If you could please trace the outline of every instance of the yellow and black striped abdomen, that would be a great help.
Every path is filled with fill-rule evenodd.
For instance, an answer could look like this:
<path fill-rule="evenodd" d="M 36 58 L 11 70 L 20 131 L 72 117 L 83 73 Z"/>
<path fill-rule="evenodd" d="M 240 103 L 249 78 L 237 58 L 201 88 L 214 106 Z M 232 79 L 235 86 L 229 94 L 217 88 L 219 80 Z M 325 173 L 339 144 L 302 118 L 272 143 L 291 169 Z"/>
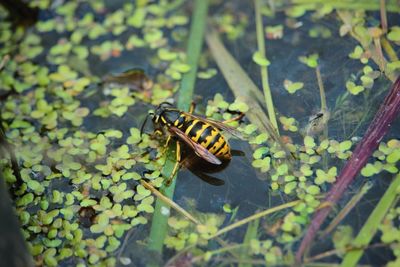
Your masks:
<path fill-rule="evenodd" d="M 231 154 L 229 145 L 227 141 L 217 128 L 201 120 L 195 119 L 186 115 L 181 113 L 180 117 L 173 124 L 177 127 L 195 142 L 201 145 L 218 158 L 223 159 L 231 159 Z"/>

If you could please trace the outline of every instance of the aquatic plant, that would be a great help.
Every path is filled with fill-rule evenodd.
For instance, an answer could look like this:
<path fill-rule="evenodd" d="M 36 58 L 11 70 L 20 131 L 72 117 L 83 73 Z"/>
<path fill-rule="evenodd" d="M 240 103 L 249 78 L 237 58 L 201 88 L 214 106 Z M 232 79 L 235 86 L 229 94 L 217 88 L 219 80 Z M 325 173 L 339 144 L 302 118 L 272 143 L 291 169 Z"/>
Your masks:
<path fill-rule="evenodd" d="M 342 266 L 354 266 L 369 249 L 384 249 L 394 256 L 381 261 L 395 267 L 398 262 L 397 208 L 399 145 L 398 139 L 380 139 L 400 106 L 389 102 L 398 98 L 395 91 L 378 112 L 373 108 L 386 93 L 390 81 L 395 83 L 400 67 L 398 56 L 399 26 L 394 24 L 400 10 L 395 0 L 381 1 L 327 1 L 309 0 L 240 2 L 164 0 L 156 1 L 141 0 L 122 4 L 110 1 L 82 1 L 56 2 L 37 0 L 28 3 L 40 16 L 30 27 L 8 19 L 11 13 L 0 6 L 0 151 L 7 151 L 0 160 L 0 168 L 10 190 L 23 235 L 36 265 L 56 266 L 71 265 L 83 266 L 148 265 L 208 265 L 229 264 L 242 266 L 261 265 L 289 265 L 300 259 L 305 263 L 318 264 L 321 259 L 332 264 L 342 260 Z M 228 122 L 246 137 L 245 141 L 231 140 L 232 150 L 243 150 L 224 171 L 209 174 L 215 185 L 206 185 L 183 168 L 169 188 L 164 183 L 175 163 L 174 146 L 163 149 L 164 138 L 153 134 L 149 123 L 141 132 L 140 127 L 148 112 L 163 101 L 173 102 L 180 109 L 187 111 L 192 100 L 199 103 L 195 112 L 222 122 L 244 113 L 240 120 Z M 332 246 L 324 252 L 314 245 L 308 255 L 303 253 L 328 211 L 337 218 L 322 232 Z M 346 216 L 361 220 L 352 210 L 370 201 L 370 192 L 377 188 L 386 191 L 364 221 L 347 226 Z M 374 113 L 384 121 L 381 128 L 373 126 L 364 134 L 375 138 L 367 145 L 359 139 Z M 350 188 L 355 194 L 346 205 L 338 200 L 356 174 L 358 182 Z M 395 177 L 389 186 L 379 186 L 386 175 Z M 380 239 L 380 243 L 370 243 L 373 237 Z M 351 192 L 342 199 L 350 199 Z"/>

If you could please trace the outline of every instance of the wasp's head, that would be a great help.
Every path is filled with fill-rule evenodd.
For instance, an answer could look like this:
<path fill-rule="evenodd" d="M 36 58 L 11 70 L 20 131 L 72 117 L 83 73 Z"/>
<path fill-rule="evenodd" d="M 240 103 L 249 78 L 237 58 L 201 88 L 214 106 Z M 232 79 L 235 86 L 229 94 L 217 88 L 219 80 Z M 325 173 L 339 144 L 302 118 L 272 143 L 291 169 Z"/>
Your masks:
<path fill-rule="evenodd" d="M 163 103 L 159 104 L 154 112 L 152 119 L 152 121 L 156 124 L 160 124 L 158 123 L 165 124 L 166 124 L 165 115 L 168 110 L 168 109 L 172 107 L 172 104 L 168 102 L 161 102 Z"/>
<path fill-rule="evenodd" d="M 162 102 L 162 103 L 158 105 L 156 109 L 154 111 L 150 111 L 146 117 L 146 118 L 142 125 L 141 130 L 141 134 L 142 134 L 146 123 L 148 118 L 151 117 L 152 120 L 155 125 L 163 125 L 167 124 L 166 117 L 166 115 L 169 110 L 172 106 L 172 104 L 168 102 Z"/>

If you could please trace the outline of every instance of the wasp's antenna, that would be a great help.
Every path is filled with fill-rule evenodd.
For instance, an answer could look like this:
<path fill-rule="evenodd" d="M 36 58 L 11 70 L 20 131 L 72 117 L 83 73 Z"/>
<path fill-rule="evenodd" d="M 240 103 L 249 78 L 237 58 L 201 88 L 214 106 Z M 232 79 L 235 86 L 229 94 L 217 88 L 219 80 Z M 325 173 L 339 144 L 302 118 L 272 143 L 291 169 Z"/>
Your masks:
<path fill-rule="evenodd" d="M 146 117 L 142 124 L 140 132 L 140 137 L 142 138 L 143 133 L 144 129 L 145 126 L 149 117 L 149 116 L 153 115 L 154 117 L 154 113 L 153 112 L 149 112 Z"/>

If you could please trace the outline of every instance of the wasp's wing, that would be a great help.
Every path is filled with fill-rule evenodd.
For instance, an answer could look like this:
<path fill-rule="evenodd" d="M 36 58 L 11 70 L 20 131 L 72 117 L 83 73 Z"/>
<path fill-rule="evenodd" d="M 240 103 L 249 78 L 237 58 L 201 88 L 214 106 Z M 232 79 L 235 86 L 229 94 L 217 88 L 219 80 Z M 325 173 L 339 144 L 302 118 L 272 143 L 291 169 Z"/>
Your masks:
<path fill-rule="evenodd" d="M 212 119 L 206 118 L 189 113 L 185 112 L 183 113 L 187 116 L 193 117 L 191 118 L 197 119 L 210 124 L 220 130 L 225 131 L 231 134 L 240 139 L 244 139 L 244 138 L 243 134 L 236 129 L 222 122 L 217 121 Z"/>
<path fill-rule="evenodd" d="M 177 136 L 192 148 L 198 156 L 213 164 L 220 165 L 222 162 L 214 155 L 205 148 L 199 144 L 198 144 L 192 140 L 187 136 L 181 130 L 176 127 L 173 126 L 169 128 L 171 132 Z"/>

